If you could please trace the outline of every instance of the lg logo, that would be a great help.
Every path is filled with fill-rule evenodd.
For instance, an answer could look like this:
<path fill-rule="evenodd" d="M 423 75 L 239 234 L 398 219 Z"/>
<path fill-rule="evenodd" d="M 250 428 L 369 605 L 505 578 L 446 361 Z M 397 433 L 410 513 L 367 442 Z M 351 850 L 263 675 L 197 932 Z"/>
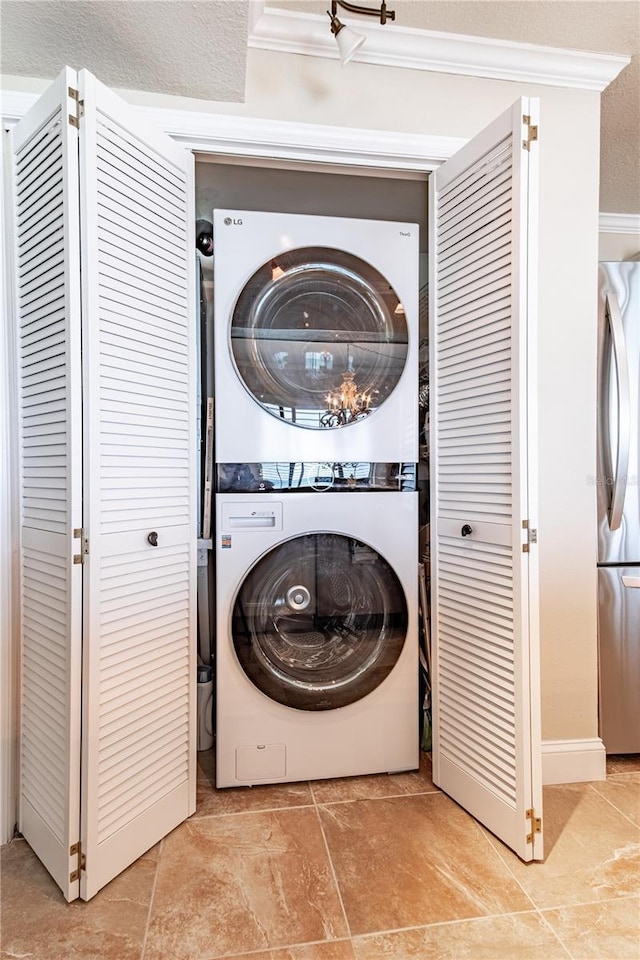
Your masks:
<path fill-rule="evenodd" d="M 224 223 L 226 226 L 233 225 L 242 225 L 244 220 L 240 219 L 233 219 L 229 217 L 225 217 L 224 219 Z"/>

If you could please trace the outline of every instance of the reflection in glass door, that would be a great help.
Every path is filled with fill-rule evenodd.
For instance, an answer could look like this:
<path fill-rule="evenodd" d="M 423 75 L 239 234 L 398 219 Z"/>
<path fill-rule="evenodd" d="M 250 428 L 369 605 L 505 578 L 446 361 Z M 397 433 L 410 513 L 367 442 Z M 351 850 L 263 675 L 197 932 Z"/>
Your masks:
<path fill-rule="evenodd" d="M 339 250 L 322 247 L 309 247 L 288 251 L 267 262 L 248 280 L 236 302 L 231 325 L 231 351 L 238 375 L 253 398 L 270 414 L 300 427 L 321 430 L 345 426 L 370 415 L 388 398 L 402 376 L 408 352 L 408 335 L 404 308 L 393 288 L 377 270 L 361 259 Z"/>
<path fill-rule="evenodd" d="M 273 700 L 301 710 L 328 710 L 356 702 L 379 686 L 394 668 L 404 645 L 409 617 L 403 589 L 390 565 L 370 546 L 354 538 L 330 533 L 316 533 L 300 536 L 276 546 L 256 563 L 243 581 L 234 606 L 232 624 L 233 643 L 240 664 L 252 683 Z"/>

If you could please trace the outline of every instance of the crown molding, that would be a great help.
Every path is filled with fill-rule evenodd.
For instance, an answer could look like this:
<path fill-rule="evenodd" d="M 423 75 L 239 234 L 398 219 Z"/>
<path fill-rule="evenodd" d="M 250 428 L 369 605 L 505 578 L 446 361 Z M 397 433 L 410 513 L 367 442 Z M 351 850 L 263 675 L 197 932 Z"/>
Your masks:
<path fill-rule="evenodd" d="M 383 26 L 343 17 L 341 12 L 341 19 L 366 37 L 366 43 L 355 53 L 353 61 L 402 68 L 599 91 L 603 91 L 630 61 L 629 57 L 542 46 L 488 38 L 404 28 L 393 23 Z M 260 16 L 254 15 L 248 41 L 250 48 L 307 55 L 338 60 L 337 48 L 326 18 L 316 15 L 263 7 Z"/>
<path fill-rule="evenodd" d="M 146 107 L 139 107 L 141 115 L 175 139 L 191 149 L 225 156 L 287 160 L 309 163 L 328 163 L 373 168 L 393 168 L 400 171 L 412 172 L 433 170 L 468 142 L 463 138 L 353 128 L 302 122 Z"/>
<path fill-rule="evenodd" d="M 328 164 L 372 170 L 383 169 L 417 173 L 434 169 L 451 156 L 467 142 L 465 138 L 425 135 L 344 127 L 147 106 L 134 106 L 141 116 L 189 149 L 218 156 L 311 163 Z M 2 118 L 4 128 L 17 123 L 37 101 L 40 93 L 5 90 L 2 95 Z"/>
<path fill-rule="evenodd" d="M 36 102 L 41 94 L 37 93 L 11 90 L 2 90 L 0 102 L 3 128 L 11 126 L 18 122 Z"/>
<path fill-rule="evenodd" d="M 624 234 L 636 234 L 640 235 L 640 214 L 628 214 L 600 213 L 599 218 L 599 230 L 601 233 Z"/>

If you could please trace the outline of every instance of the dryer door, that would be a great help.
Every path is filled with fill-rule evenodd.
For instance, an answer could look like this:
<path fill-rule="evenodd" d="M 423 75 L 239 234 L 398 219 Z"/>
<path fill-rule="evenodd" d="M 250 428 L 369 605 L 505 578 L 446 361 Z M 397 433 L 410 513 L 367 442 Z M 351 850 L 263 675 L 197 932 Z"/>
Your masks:
<path fill-rule="evenodd" d="M 368 416 L 392 393 L 404 370 L 408 348 L 408 335 L 404 308 L 389 282 L 371 265 L 349 253 L 322 247 L 306 247 L 285 252 L 262 266 L 246 283 L 235 305 L 231 326 L 231 353 L 241 381 L 255 401 L 270 414 L 300 427 L 319 430 L 344 426 Z"/>
<path fill-rule="evenodd" d="M 241 585 L 234 607 L 232 628 L 234 645 L 239 662 L 251 682 L 273 700 L 300 710 L 326 710 L 341 707 L 363 698 L 382 683 L 397 662 L 405 641 L 408 619 L 407 605 L 401 583 L 389 564 L 371 546 L 351 537 L 327 533 L 316 533 L 297 537 L 273 548 L 254 565 Z"/>

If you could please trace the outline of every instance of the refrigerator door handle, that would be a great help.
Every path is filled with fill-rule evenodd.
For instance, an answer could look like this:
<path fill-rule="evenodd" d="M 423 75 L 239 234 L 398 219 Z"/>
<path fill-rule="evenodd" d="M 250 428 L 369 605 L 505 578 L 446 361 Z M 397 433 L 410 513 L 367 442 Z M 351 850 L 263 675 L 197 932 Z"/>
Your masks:
<path fill-rule="evenodd" d="M 622 582 L 625 587 L 634 588 L 640 589 L 640 577 L 636 577 L 623 575 L 622 578 Z"/>
<path fill-rule="evenodd" d="M 619 529 L 621 523 L 627 486 L 630 445 L 630 391 L 629 368 L 622 319 L 617 297 L 610 289 L 606 294 L 605 308 L 611 331 L 616 369 L 618 401 L 616 458 L 615 472 L 609 514 L 609 525 L 611 530 Z"/>

